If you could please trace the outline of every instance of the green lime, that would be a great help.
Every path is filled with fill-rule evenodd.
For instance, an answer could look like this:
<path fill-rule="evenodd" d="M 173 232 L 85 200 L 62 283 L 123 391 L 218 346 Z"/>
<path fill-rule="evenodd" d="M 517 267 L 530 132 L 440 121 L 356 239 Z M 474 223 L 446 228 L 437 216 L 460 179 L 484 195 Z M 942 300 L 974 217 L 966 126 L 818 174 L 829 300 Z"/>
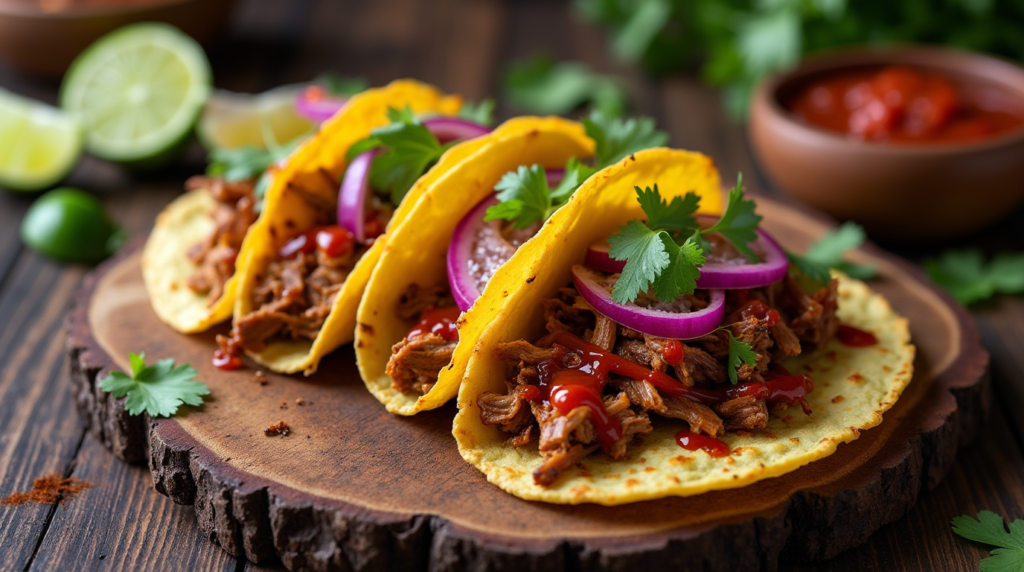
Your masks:
<path fill-rule="evenodd" d="M 65 77 L 61 89 L 61 106 L 78 117 L 86 133 L 86 146 L 89 152 L 105 159 L 131 165 L 147 166 L 171 157 L 189 137 L 211 89 L 211 70 L 204 51 L 196 41 L 173 26 L 155 23 L 141 23 L 121 28 L 99 39 L 76 58 Z"/>
<path fill-rule="evenodd" d="M 0 89 L 0 187 L 18 191 L 35 191 L 50 187 L 63 179 L 75 165 L 81 153 L 82 143 L 81 131 L 77 123 L 59 109 L 29 100 Z"/>
<path fill-rule="evenodd" d="M 95 263 L 105 258 L 114 251 L 119 233 L 117 226 L 109 219 L 101 202 L 93 196 L 83 191 L 71 188 L 59 188 L 46 193 L 33 203 L 26 213 L 21 226 L 21 236 L 24 243 L 37 252 L 63 262 Z"/>

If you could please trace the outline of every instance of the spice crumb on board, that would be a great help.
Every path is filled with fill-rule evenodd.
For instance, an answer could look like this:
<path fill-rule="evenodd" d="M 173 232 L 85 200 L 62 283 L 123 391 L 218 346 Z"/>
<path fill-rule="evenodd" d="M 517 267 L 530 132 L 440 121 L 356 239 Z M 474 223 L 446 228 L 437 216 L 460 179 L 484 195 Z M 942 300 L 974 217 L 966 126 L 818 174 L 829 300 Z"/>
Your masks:
<path fill-rule="evenodd" d="M 16 492 L 0 500 L 0 504 L 15 506 L 28 502 L 40 504 L 50 504 L 59 503 L 62 507 L 68 501 L 84 490 L 93 487 L 94 483 L 72 477 L 66 478 L 59 474 L 55 473 L 34 479 L 32 489 L 27 492 Z"/>
<path fill-rule="evenodd" d="M 267 379 L 265 374 L 262 370 L 257 370 L 254 375 L 255 380 L 261 385 L 267 385 Z"/>
<path fill-rule="evenodd" d="M 288 436 L 291 430 L 290 426 L 286 422 L 282 420 L 264 429 L 264 434 L 267 436 L 274 436 L 279 435 L 284 436 Z"/>
<path fill-rule="evenodd" d="M 286 401 L 282 401 L 280 404 L 279 408 L 283 410 L 289 409 L 288 408 L 288 404 Z"/>
<path fill-rule="evenodd" d="M 302 406 L 306 405 L 306 403 L 304 399 L 300 397 L 298 398 L 296 398 L 295 402 L 297 406 Z"/>

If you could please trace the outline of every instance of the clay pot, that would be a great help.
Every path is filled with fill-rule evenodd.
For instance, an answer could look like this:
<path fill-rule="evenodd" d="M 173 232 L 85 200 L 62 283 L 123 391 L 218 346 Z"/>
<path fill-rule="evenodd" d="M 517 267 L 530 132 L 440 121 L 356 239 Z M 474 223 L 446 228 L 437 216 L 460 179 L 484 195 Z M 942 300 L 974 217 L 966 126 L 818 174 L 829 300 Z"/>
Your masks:
<path fill-rule="evenodd" d="M 846 49 L 808 58 L 793 71 L 764 80 L 753 95 L 749 134 L 760 163 L 776 185 L 789 194 L 836 217 L 858 221 L 876 236 L 919 240 L 960 235 L 976 230 L 1010 212 L 1024 197 L 1024 129 L 971 143 L 931 145 L 891 144 L 856 140 L 795 121 L 781 103 L 806 84 L 837 70 L 900 64 L 941 72 L 958 83 L 997 89 L 1019 99 L 1024 110 L 1024 68 L 994 57 L 936 47 L 908 46 L 879 49 L 864 48 Z"/>

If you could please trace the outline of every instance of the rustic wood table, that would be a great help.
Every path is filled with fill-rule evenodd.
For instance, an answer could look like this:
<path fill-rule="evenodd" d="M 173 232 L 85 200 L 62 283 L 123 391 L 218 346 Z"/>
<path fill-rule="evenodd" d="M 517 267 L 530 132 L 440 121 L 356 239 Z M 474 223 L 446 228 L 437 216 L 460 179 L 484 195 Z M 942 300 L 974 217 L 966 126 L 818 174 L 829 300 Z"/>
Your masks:
<path fill-rule="evenodd" d="M 242 0 L 225 39 L 212 52 L 217 87 L 254 93 L 283 83 L 305 81 L 326 70 L 367 77 L 374 84 L 410 75 L 475 100 L 497 93 L 501 71 L 510 60 L 545 51 L 555 58 L 582 60 L 600 70 L 620 74 L 628 80 L 636 112 L 653 116 L 672 134 L 672 145 L 710 154 L 727 177 L 739 170 L 762 188 L 771 189 L 758 172 L 742 128 L 726 120 L 715 92 L 689 76 L 652 80 L 610 61 L 602 33 L 575 20 L 567 4 L 541 1 L 457 0 L 304 0 L 276 1 Z M 144 569 L 149 570 L 269 570 L 229 556 L 198 531 L 192 506 L 178 506 L 154 491 L 148 469 L 120 462 L 83 428 L 70 393 L 63 318 L 88 268 L 56 264 L 24 248 L 17 236 L 20 220 L 33 198 L 0 192 L 0 364 L 0 497 L 29 488 L 34 477 L 56 472 L 99 483 L 63 508 L 35 505 L 0 507 L 0 570 Z M 1024 419 L 1017 413 L 1024 402 L 1024 304 L 1019 299 L 1001 298 L 974 311 L 992 360 L 995 401 L 988 424 L 978 441 L 962 450 L 951 473 L 904 518 L 879 530 L 868 542 L 820 566 L 833 570 L 974 570 L 986 551 L 953 535 L 949 526 L 951 517 L 988 508 L 1010 518 L 1024 517 Z M 69 183 L 100 194 L 113 216 L 135 237 L 147 233 L 157 212 L 181 191 L 184 178 L 203 169 L 202 150 L 194 146 L 180 166 L 157 175 L 133 176 L 93 158 L 83 161 Z M 1020 212 L 978 236 L 957 243 L 993 248 L 1024 248 L 1015 224 Z M 0 87 L 53 103 L 57 85 L 24 78 L 0 65 Z M 952 245 L 882 245 L 915 261 Z M 498 116 L 508 117 L 516 111 L 501 105 Z M 785 570 L 810 570 L 816 567 L 782 565 Z"/>

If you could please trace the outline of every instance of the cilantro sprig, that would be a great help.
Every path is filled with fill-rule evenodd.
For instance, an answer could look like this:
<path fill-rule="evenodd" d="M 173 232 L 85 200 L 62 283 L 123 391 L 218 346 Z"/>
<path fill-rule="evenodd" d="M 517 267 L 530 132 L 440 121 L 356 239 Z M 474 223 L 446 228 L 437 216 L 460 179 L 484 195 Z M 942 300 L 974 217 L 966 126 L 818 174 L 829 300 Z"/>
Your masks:
<path fill-rule="evenodd" d="M 176 413 L 180 405 L 185 404 L 196 406 L 203 404 L 203 396 L 211 394 L 207 385 L 194 379 L 197 371 L 188 364 L 174 366 L 174 359 L 164 359 L 147 366 L 144 352 L 140 354 L 131 353 L 129 359 L 132 371 L 131 377 L 120 371 L 113 371 L 98 383 L 100 388 L 118 398 L 128 396 L 124 406 L 130 415 L 138 415 L 144 411 L 155 417 L 168 417 Z"/>
<path fill-rule="evenodd" d="M 459 117 L 486 127 L 489 127 L 493 122 L 493 115 L 496 104 L 494 99 L 486 98 L 479 102 L 465 101 L 462 105 L 458 114 Z"/>
<path fill-rule="evenodd" d="M 981 251 L 976 249 L 948 250 L 937 259 L 925 260 L 925 270 L 933 280 L 965 306 L 990 298 L 997 293 L 1016 294 L 1024 292 L 1024 254 L 998 254 L 987 264 Z"/>
<path fill-rule="evenodd" d="M 831 279 L 830 269 L 837 269 L 854 278 L 865 280 L 871 279 L 877 275 L 877 269 L 870 266 L 854 264 L 843 260 L 847 253 L 859 247 L 866 240 L 863 228 L 852 222 L 847 222 L 837 229 L 829 231 L 809 247 L 803 256 L 787 251 L 787 256 L 794 267 L 797 280 L 806 291 L 814 291 L 828 284 Z"/>
<path fill-rule="evenodd" d="M 609 237 L 610 255 L 613 259 L 627 262 L 611 293 L 615 303 L 624 304 L 634 302 L 640 294 L 652 288 L 656 298 L 668 304 L 681 295 L 693 292 L 700 274 L 699 267 L 705 263 L 705 252 L 710 252 L 710 245 L 704 237 L 711 232 L 719 233 L 743 254 L 756 259 L 748 244 L 757 238 L 755 230 L 761 219 L 755 212 L 755 202 L 746 200 L 741 177 L 729 194 L 729 201 L 725 211 L 716 224 L 709 229 L 701 230 L 693 216 L 699 207 L 700 197 L 690 192 L 684 197 L 674 197 L 670 203 L 663 200 L 657 187 L 643 189 L 636 187 L 637 199 L 648 221 L 630 220 Z"/>
<path fill-rule="evenodd" d="M 303 134 L 284 144 L 279 144 L 272 139 L 272 132 L 266 130 L 265 137 L 270 145 L 266 148 L 247 146 L 231 149 L 223 148 L 215 148 L 209 151 L 208 159 L 207 176 L 223 178 L 227 182 L 235 182 L 253 179 L 258 179 L 254 191 L 257 201 L 255 208 L 256 212 L 261 212 L 263 199 L 271 181 L 272 174 L 268 171 L 273 164 L 286 158 L 308 138 L 309 134 Z"/>
<path fill-rule="evenodd" d="M 565 174 L 560 183 L 552 190 L 548 185 L 546 171 L 542 166 L 536 164 L 529 167 L 521 166 L 515 171 L 510 171 L 504 175 L 495 187 L 499 203 L 487 209 L 485 221 L 502 219 L 513 221 L 515 228 L 521 229 L 526 228 L 538 221 L 545 221 L 568 200 L 579 186 L 596 171 L 574 158 L 565 165 Z"/>
<path fill-rule="evenodd" d="M 554 190 L 548 188 L 545 171 L 541 165 L 521 166 L 516 170 L 506 173 L 495 187 L 499 204 L 489 208 L 485 220 L 506 220 L 513 221 L 515 228 L 525 228 L 539 220 L 545 220 L 571 197 L 574 192 L 592 175 L 599 170 L 610 165 L 639 150 L 663 145 L 668 137 L 666 133 L 655 130 L 653 120 L 646 118 L 622 120 L 596 110 L 584 122 L 587 135 L 596 142 L 595 166 L 591 167 L 574 158 L 567 162 L 563 179 Z"/>
<path fill-rule="evenodd" d="M 454 143 L 442 144 L 419 120 L 408 106 L 403 109 L 389 108 L 387 115 L 391 123 L 373 130 L 370 137 L 358 142 L 350 148 L 346 158 L 350 161 L 361 153 L 378 148 L 386 149 L 374 158 L 370 171 L 370 183 L 374 189 L 389 194 L 392 205 L 398 205 L 419 177 L 447 151 Z"/>
<path fill-rule="evenodd" d="M 979 567 L 982 572 L 1015 572 L 1024 569 L 1024 520 L 1018 519 L 1009 523 L 1008 530 L 1002 517 L 990 511 L 981 510 L 977 519 L 964 515 L 952 519 L 953 532 L 964 538 L 985 544 L 999 547 L 991 551 L 991 556 L 980 560 Z"/>
<path fill-rule="evenodd" d="M 757 357 L 750 344 L 737 339 L 727 327 L 725 330 L 729 336 L 728 350 L 727 369 L 728 377 L 731 384 L 736 385 L 738 381 L 737 369 L 743 364 L 750 366 L 756 365 Z"/>

